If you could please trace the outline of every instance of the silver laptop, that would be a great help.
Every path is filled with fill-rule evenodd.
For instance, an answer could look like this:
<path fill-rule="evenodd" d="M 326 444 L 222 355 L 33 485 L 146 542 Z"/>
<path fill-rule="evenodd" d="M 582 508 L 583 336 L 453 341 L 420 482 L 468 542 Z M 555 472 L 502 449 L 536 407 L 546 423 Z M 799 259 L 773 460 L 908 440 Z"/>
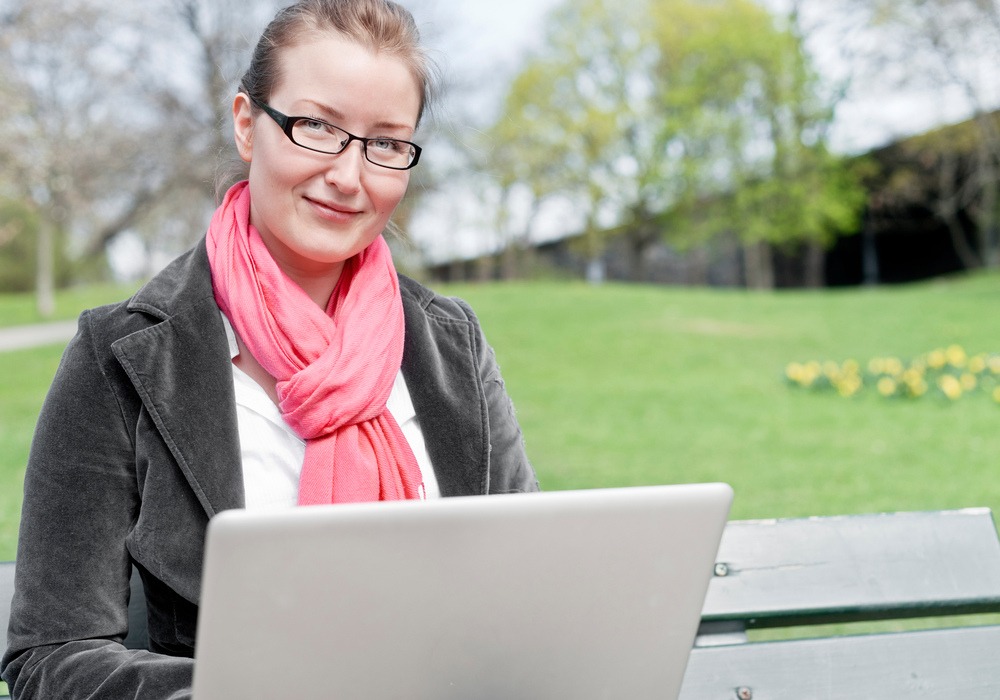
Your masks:
<path fill-rule="evenodd" d="M 268 513 L 227 511 L 214 518 L 208 530 L 194 674 L 194 699 L 241 698 L 354 699 L 677 698 L 733 493 L 725 483 L 554 492 L 387 503 L 307 507 Z"/>

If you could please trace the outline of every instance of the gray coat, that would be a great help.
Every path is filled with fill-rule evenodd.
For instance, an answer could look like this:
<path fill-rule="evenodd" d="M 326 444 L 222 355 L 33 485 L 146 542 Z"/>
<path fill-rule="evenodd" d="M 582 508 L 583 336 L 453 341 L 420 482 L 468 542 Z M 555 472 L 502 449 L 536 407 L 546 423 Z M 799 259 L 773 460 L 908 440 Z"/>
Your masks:
<path fill-rule="evenodd" d="M 243 507 L 244 499 L 230 353 L 212 288 L 204 242 L 169 266 L 127 302 L 83 313 L 76 337 L 69 344 L 39 418 L 26 473 L 13 607 L 2 674 L 16 698 L 182 698 L 189 697 L 205 530 L 210 517 L 223 510 Z M 521 433 L 494 357 L 471 310 L 461 301 L 439 296 L 408 278 L 400 277 L 406 325 L 403 371 L 443 496 L 537 490 L 537 480 L 524 452 Z M 150 651 L 129 651 L 120 644 L 126 634 L 129 581 L 133 565 L 141 573 L 147 601 Z"/>

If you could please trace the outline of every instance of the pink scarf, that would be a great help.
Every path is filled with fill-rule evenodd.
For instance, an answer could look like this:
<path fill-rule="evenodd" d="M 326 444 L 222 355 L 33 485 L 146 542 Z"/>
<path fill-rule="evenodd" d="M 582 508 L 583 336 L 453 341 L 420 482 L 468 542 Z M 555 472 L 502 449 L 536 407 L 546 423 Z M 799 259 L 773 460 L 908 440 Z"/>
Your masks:
<path fill-rule="evenodd" d="M 286 422 L 307 443 L 299 487 L 299 504 L 310 504 L 420 498 L 422 493 L 421 475 L 413 453 L 386 404 L 401 363 L 404 337 L 404 319 L 398 280 L 386 242 L 381 236 L 346 264 L 325 313 L 277 266 L 256 229 L 249 222 L 250 192 L 246 181 L 233 185 L 213 217 L 206 238 L 215 299 L 254 358 L 276 379 L 279 408 Z"/>

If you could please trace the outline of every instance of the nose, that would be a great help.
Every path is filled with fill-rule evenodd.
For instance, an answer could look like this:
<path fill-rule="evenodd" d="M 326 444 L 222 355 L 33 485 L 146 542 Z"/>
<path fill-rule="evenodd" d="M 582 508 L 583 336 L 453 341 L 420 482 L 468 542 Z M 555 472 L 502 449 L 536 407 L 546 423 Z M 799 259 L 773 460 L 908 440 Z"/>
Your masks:
<path fill-rule="evenodd" d="M 360 179 L 361 171 L 364 166 L 365 157 L 363 151 L 364 143 L 360 141 L 350 143 L 340 154 L 326 156 L 331 159 L 325 173 L 326 181 L 344 193 L 353 194 L 360 190 Z"/>

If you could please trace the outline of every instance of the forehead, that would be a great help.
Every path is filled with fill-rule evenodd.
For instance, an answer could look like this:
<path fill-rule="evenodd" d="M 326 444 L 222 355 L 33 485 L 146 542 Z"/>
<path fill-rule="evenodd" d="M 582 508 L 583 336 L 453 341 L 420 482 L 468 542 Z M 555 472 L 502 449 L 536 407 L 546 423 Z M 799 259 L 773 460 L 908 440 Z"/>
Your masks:
<path fill-rule="evenodd" d="M 420 107 L 421 90 L 417 80 L 404 60 L 387 52 L 375 52 L 336 33 L 321 33 L 283 50 L 279 58 L 279 76 L 269 99 L 273 102 L 282 101 L 276 108 L 292 109 L 292 103 L 313 102 L 353 120 L 371 123 L 385 122 L 405 125 L 415 128 Z"/>

